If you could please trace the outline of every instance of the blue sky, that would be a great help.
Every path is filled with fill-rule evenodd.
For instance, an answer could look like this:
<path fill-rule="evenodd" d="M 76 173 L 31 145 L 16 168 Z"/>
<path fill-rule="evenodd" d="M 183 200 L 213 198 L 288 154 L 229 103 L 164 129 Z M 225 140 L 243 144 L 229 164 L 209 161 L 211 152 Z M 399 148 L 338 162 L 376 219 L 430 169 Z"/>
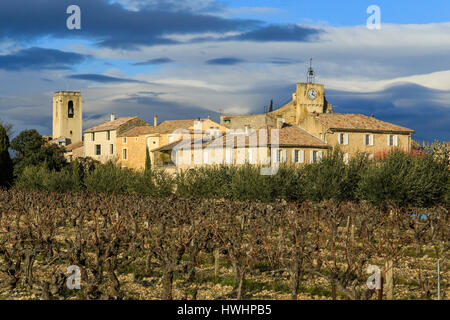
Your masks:
<path fill-rule="evenodd" d="M 338 1 L 250 0 L 183 0 L 18 0 L 0 2 L 0 119 L 14 124 L 16 134 L 25 128 L 36 128 L 43 134 L 51 133 L 51 100 L 54 90 L 79 90 L 83 93 L 85 129 L 106 119 L 111 112 L 121 116 L 137 115 L 150 122 L 156 113 L 161 120 L 194 118 L 210 116 L 216 120 L 220 113 L 237 114 L 262 112 L 272 98 L 278 107 L 289 100 L 297 82 L 304 81 L 309 58 L 313 58 L 318 82 L 325 84 L 327 98 L 337 112 L 373 114 L 379 119 L 416 129 L 416 140 L 450 140 L 450 1 L 438 0 L 420 1 L 348 0 L 343 3 Z M 66 25 L 66 8 L 73 3 L 81 8 L 81 30 L 67 30 Z M 381 30 L 370 30 L 366 27 L 367 7 L 374 4 L 381 8 Z"/>
<path fill-rule="evenodd" d="M 382 17 L 385 23 L 408 24 L 419 24 L 443 22 L 448 22 L 450 19 L 450 2 L 443 0 L 431 0 L 427 1 L 411 0 L 352 0 L 338 1 L 328 0 L 316 1 L 294 0 L 248 0 L 244 1 L 232 0 L 223 2 L 232 8 L 248 7 L 273 8 L 279 10 L 265 21 L 280 23 L 287 21 L 294 22 L 310 21 L 317 22 L 323 21 L 335 26 L 352 26 L 365 24 L 367 17 L 365 10 L 370 6 L 374 4 L 382 8 Z"/>

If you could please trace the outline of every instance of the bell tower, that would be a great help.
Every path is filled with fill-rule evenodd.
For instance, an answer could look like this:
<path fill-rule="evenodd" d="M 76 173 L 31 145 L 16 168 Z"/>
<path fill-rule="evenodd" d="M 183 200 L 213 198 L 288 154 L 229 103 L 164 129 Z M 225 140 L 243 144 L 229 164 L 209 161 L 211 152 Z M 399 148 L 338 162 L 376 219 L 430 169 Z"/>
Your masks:
<path fill-rule="evenodd" d="M 293 97 L 294 105 L 296 108 L 296 123 L 297 125 L 311 113 L 327 113 L 332 112 L 332 106 L 327 101 L 325 97 L 324 89 L 324 85 L 315 83 L 315 73 L 312 67 L 312 58 L 310 61 L 310 67 L 307 73 L 307 83 L 298 83 L 297 85 L 296 92 L 293 93 Z"/>
<path fill-rule="evenodd" d="M 70 143 L 74 143 L 82 141 L 82 97 L 80 92 L 66 91 L 60 91 L 54 93 L 53 100 L 53 139 L 64 137 L 70 140 Z"/>

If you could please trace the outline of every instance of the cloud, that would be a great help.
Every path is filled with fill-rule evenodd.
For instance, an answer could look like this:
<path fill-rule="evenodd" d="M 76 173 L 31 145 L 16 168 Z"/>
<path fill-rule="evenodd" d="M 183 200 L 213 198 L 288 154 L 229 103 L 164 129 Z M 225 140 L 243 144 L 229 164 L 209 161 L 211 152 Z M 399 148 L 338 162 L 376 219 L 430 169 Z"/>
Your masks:
<path fill-rule="evenodd" d="M 130 64 L 134 66 L 153 65 L 157 65 L 171 63 L 175 61 L 169 58 L 154 58 L 156 59 L 152 59 L 140 62 Z"/>
<path fill-rule="evenodd" d="M 69 69 L 74 65 L 78 64 L 84 61 L 87 57 L 80 54 L 62 51 L 54 49 L 50 49 L 35 47 L 23 49 L 7 55 L 0 56 L 0 69 L 11 71 L 16 71 L 26 69 L 31 69 L 35 70 L 44 69 Z"/>
<path fill-rule="evenodd" d="M 137 80 L 129 79 L 115 77 L 102 75 L 98 74 L 78 74 L 74 75 L 70 75 L 66 77 L 70 79 L 83 80 L 96 82 L 103 83 L 145 83 L 145 81 L 141 81 Z"/>
<path fill-rule="evenodd" d="M 262 27 L 254 30 L 248 31 L 236 36 L 230 37 L 231 40 L 237 40 L 263 42 L 273 41 L 278 42 L 306 42 L 313 41 L 317 40 L 319 35 L 325 31 L 308 27 L 304 27 L 293 24 L 289 24 L 287 25 L 271 25 Z"/>
<path fill-rule="evenodd" d="M 234 65 L 245 62 L 244 61 L 244 60 L 238 58 L 228 57 L 222 57 L 224 58 L 219 58 L 213 59 L 206 61 L 206 64 L 213 65 Z"/>
<path fill-rule="evenodd" d="M 450 133 L 447 126 L 450 122 L 450 104 L 438 102 L 441 95 L 449 95 L 450 91 L 436 90 L 410 83 L 399 83 L 388 87 L 381 91 L 364 93 L 356 92 L 348 92 L 333 90 L 327 90 L 327 100 L 334 105 L 334 111 L 342 113 L 361 113 L 367 115 L 374 115 L 378 119 L 417 130 L 413 138 L 422 142 L 422 140 L 432 141 L 435 139 L 450 141 Z"/>
<path fill-rule="evenodd" d="M 145 6 L 138 11 L 129 10 L 117 3 L 111 3 L 107 0 L 80 0 L 76 1 L 81 10 L 81 30 L 68 30 L 66 26 L 66 20 L 69 16 L 66 12 L 67 7 L 73 4 L 73 0 L 44 1 L 14 0 L 16 1 L 0 1 L 0 39 L 33 40 L 48 36 L 60 38 L 82 38 L 92 40 L 99 46 L 112 48 L 137 49 L 139 45 L 149 45 L 147 46 L 179 43 L 166 37 L 171 34 L 189 34 L 213 32 L 244 31 L 261 24 L 261 21 L 245 19 L 232 19 L 186 10 L 176 10 L 174 1 L 170 3 L 159 1 L 159 5 Z"/>
<path fill-rule="evenodd" d="M 150 122 L 154 115 L 158 115 L 159 121 L 174 120 L 191 119 L 211 117 L 212 120 L 216 121 L 220 121 L 218 112 L 206 109 L 200 106 L 188 103 L 182 103 L 174 101 L 163 100 L 154 95 L 149 95 L 147 94 L 139 95 L 134 94 L 127 97 L 115 99 L 109 102 L 109 109 L 117 113 L 123 112 L 123 105 L 127 105 L 127 114 L 136 114 L 145 120 Z"/>

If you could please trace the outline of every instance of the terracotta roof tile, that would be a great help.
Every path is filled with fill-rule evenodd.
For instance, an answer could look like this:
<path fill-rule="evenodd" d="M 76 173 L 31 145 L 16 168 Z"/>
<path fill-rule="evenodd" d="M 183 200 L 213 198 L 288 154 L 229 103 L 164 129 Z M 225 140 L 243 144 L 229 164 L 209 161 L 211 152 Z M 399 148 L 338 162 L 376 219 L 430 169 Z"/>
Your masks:
<path fill-rule="evenodd" d="M 188 120 L 173 120 L 165 121 L 155 127 L 156 126 L 149 126 L 151 125 L 136 127 L 120 134 L 119 136 L 135 136 L 149 134 L 163 134 L 172 133 L 179 129 L 183 129 L 191 132 L 194 130 L 194 126 L 196 119 L 190 119 Z M 203 120 L 208 120 L 206 119 L 200 119 Z"/>
<path fill-rule="evenodd" d="M 279 130 L 279 140 L 278 145 L 281 147 L 307 147 L 328 148 L 329 146 L 321 140 L 308 133 L 308 132 L 296 126 L 286 126 Z M 222 136 L 211 141 L 204 143 L 205 147 L 207 145 L 214 147 L 226 146 L 228 143 L 236 146 L 238 143 L 239 136 L 244 136 L 245 142 L 245 147 L 252 146 L 258 146 L 260 137 L 260 130 L 265 128 L 264 127 L 248 134 L 243 133 L 226 135 L 226 137 Z M 267 130 L 267 144 L 271 146 L 271 138 L 273 127 L 265 127 Z"/>
<path fill-rule="evenodd" d="M 135 116 L 133 117 L 129 117 L 117 118 L 116 120 L 112 121 L 108 121 L 93 127 L 84 131 L 87 132 L 85 133 L 102 131 L 114 130 L 118 129 L 120 126 L 131 120 L 138 118 L 139 117 Z"/>
<path fill-rule="evenodd" d="M 379 120 L 373 117 L 366 116 L 359 114 L 350 114 L 328 113 L 321 114 L 315 115 L 315 119 L 321 123 L 326 127 L 330 129 L 353 130 L 375 131 L 392 132 L 408 132 L 412 133 L 416 131 L 403 127 Z"/>
<path fill-rule="evenodd" d="M 83 147 L 84 144 L 83 141 L 79 141 L 79 142 L 68 145 L 65 147 L 66 151 L 73 151 L 75 149 L 79 149 L 77 148 Z"/>

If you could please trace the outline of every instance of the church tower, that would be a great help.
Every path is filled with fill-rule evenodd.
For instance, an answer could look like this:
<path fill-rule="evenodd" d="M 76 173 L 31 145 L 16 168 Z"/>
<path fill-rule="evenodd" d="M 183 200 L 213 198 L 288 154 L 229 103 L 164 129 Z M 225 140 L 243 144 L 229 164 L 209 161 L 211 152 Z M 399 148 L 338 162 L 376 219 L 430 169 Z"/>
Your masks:
<path fill-rule="evenodd" d="M 53 99 L 53 139 L 64 137 L 71 141 L 67 143 L 74 143 L 82 141 L 82 97 L 80 92 L 64 91 L 55 92 Z"/>
<path fill-rule="evenodd" d="M 328 113 L 332 112 L 332 105 L 328 103 L 325 97 L 324 89 L 324 85 L 315 83 L 315 73 L 312 67 L 312 58 L 311 60 L 311 64 L 307 74 L 307 83 L 298 83 L 297 85 L 296 92 L 293 93 L 293 99 L 294 105 L 296 109 L 296 123 L 297 125 L 311 113 Z"/>

